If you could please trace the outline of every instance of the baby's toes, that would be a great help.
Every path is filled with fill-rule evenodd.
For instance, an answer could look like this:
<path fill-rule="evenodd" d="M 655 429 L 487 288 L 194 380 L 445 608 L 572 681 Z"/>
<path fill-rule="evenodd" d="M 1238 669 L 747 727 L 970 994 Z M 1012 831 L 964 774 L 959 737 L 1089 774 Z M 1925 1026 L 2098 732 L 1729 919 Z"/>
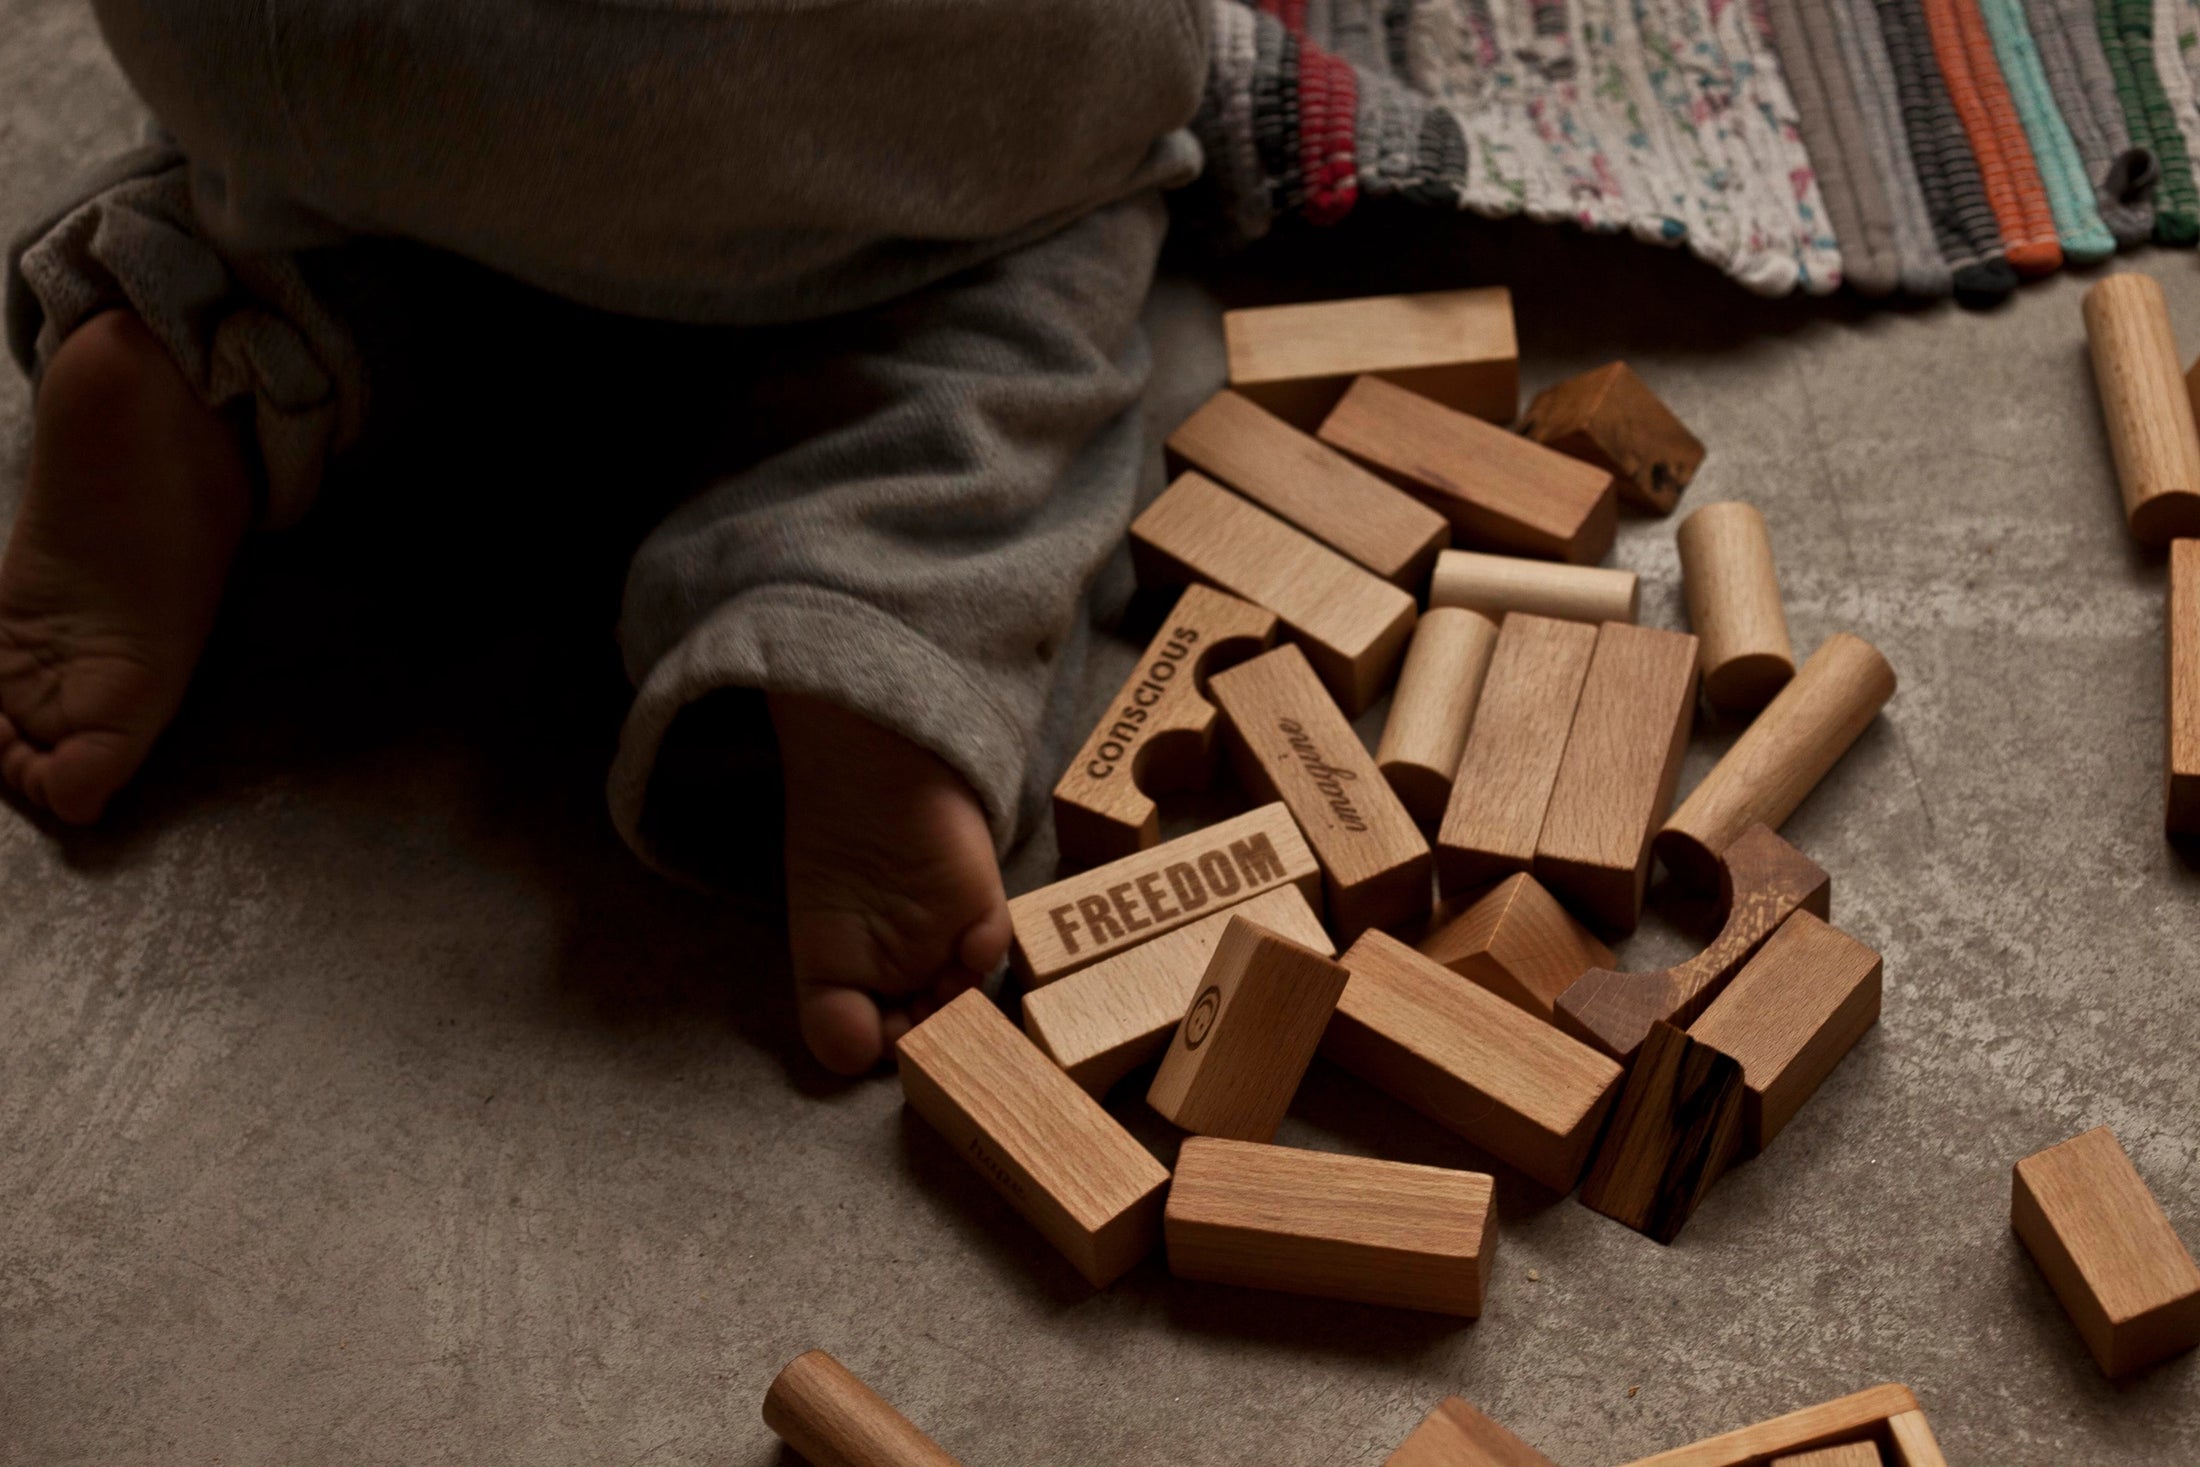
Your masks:
<path fill-rule="evenodd" d="M 836 1074 L 852 1077 L 864 1075 L 877 1066 L 889 1043 L 887 1019 L 872 996 L 862 990 L 831 984 L 797 982 L 798 1022 L 805 1044 L 820 1064 Z"/>

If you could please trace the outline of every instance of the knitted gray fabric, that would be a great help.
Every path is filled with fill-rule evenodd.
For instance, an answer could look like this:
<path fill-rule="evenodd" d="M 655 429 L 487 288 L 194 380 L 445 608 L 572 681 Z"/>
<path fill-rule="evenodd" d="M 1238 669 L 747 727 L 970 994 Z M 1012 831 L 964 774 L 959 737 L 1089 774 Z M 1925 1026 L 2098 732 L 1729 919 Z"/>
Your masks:
<path fill-rule="evenodd" d="M 1842 59 L 1835 18 L 1822 0 L 1765 0 L 1775 41 L 1800 118 L 1803 137 L 1840 245 L 1846 281 L 1866 296 L 1889 295 L 1899 285 L 1900 265 L 1895 246 L 1893 210 L 1867 142 L 1859 108 Z"/>
<path fill-rule="evenodd" d="M 2152 169 L 2133 157 L 2134 148 L 2099 35 L 2093 0 L 2025 0 L 2025 9 L 2047 78 L 2092 182 L 2098 211 L 2120 246 L 2128 248 L 2148 241 L 2155 226 L 2150 183 L 2126 199 L 2127 179 L 2151 177 Z"/>
<path fill-rule="evenodd" d="M 1874 164 L 1886 187 L 1894 219 L 1895 248 L 1902 290 L 1928 299 L 1947 296 L 1953 288 L 1953 271 L 1939 248 L 1902 121 L 1899 91 L 1872 0 L 1834 0 L 1840 42 Z"/>
<path fill-rule="evenodd" d="M 1875 0 L 1882 34 L 1895 75 L 1912 156 L 1942 252 L 1951 266 L 1957 299 L 1980 305 L 2004 298 L 2016 288 L 2018 278 L 2006 259 L 2004 243 L 1967 135 L 1949 97 L 1933 51 L 1920 0 Z"/>

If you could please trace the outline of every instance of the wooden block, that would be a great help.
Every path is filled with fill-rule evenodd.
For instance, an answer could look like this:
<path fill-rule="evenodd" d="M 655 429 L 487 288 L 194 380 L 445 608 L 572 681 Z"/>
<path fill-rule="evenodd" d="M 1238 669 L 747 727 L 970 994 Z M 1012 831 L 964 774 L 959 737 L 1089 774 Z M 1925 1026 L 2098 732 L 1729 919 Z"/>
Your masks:
<path fill-rule="evenodd" d="M 2167 616 L 2165 824 L 2169 834 L 2200 834 L 2200 539 L 2181 539 L 2171 543 Z"/>
<path fill-rule="evenodd" d="M 1027 988 L 1042 985 L 1271 889 L 1294 884 L 1317 909 L 1321 899 L 1321 870 L 1288 810 L 1276 802 L 1011 899 L 1012 967 Z"/>
<path fill-rule="evenodd" d="M 2163 290 L 2153 278 L 2133 272 L 2108 276 L 2086 292 L 2082 307 L 2096 384 L 2130 531 L 2144 544 L 2159 545 L 2178 535 L 2200 535 L 2200 433 L 2186 384 L 2179 380 L 2178 352 Z"/>
<path fill-rule="evenodd" d="M 2200 1269 L 2111 1131 L 2102 1126 L 2018 1162 L 2013 1173 L 2012 1224 L 2105 1374 L 2116 1379 L 2200 1344 Z"/>
<path fill-rule="evenodd" d="M 1147 1093 L 1148 1103 L 1167 1120 L 1193 1134 L 1259 1142 L 1272 1139 L 1318 1047 L 1350 974 L 1321 951 L 1294 943 L 1233 912 Z"/>
<path fill-rule="evenodd" d="M 955 1460 L 830 1354 L 813 1348 L 788 1364 L 770 1384 L 761 1412 L 768 1427 L 814 1467 L 960 1467 Z"/>
<path fill-rule="evenodd" d="M 1169 618 L 1057 784 L 1052 801 L 1062 859 L 1082 866 L 1112 860 L 1152 846 L 1158 842 L 1159 814 L 1153 795 L 1205 787 L 1212 773 L 1218 713 L 1199 690 L 1199 680 L 1223 665 L 1217 659 L 1246 657 L 1273 644 L 1278 621 L 1272 612 L 1197 584 L 1184 590 Z"/>
<path fill-rule="evenodd" d="M 1497 1232 L 1491 1177 L 1479 1173 L 1197 1136 L 1182 1147 L 1164 1216 L 1170 1270 L 1177 1277 L 1469 1317 L 1480 1314 Z"/>
<path fill-rule="evenodd" d="M 1845 632 L 1831 636 L 1743 733 L 1667 822 L 1656 840 L 1656 852 L 1676 876 L 1703 889 L 1716 880 L 1718 854 L 1748 827 L 1760 822 L 1776 830 L 1863 731 L 1894 692 L 1897 678 L 1883 656 L 1867 642 Z"/>
<path fill-rule="evenodd" d="M 1429 594 L 1430 607 L 1457 607 L 1477 611 L 1497 621 L 1513 611 L 1594 624 L 1608 621 L 1635 622 L 1639 603 L 1639 581 L 1635 572 L 1592 565 L 1578 565 L 1462 550 L 1445 550 L 1437 556 Z"/>
<path fill-rule="evenodd" d="M 1489 888 L 1447 901 L 1432 918 L 1428 935 L 1418 944 L 1418 952 L 1539 1018 L 1551 1023 L 1556 998 L 1591 968 L 1610 967 L 1615 957 L 1528 873 L 1518 873 Z"/>
<path fill-rule="evenodd" d="M 1210 681 L 1210 693 L 1227 720 L 1228 745 L 1242 784 L 1261 798 L 1281 799 L 1297 821 L 1323 870 L 1330 921 L 1343 942 L 1367 927 L 1425 919 L 1431 903 L 1431 848 L 1298 648 L 1286 646 L 1223 672 Z"/>
<path fill-rule="evenodd" d="M 1442 818 L 1497 637 L 1497 623 L 1474 611 L 1435 607 L 1421 616 L 1409 647 L 1376 754 L 1377 766 L 1416 821 L 1431 825 Z"/>
<path fill-rule="evenodd" d="M 1681 522 L 1676 538 L 1691 626 L 1701 640 L 1702 685 L 1707 699 L 1722 715 L 1742 715 L 1761 710 L 1794 675 L 1795 667 L 1767 526 L 1761 513 L 1748 503 L 1728 502 L 1701 507 Z"/>
<path fill-rule="evenodd" d="M 1517 347 L 1509 292 L 1501 286 L 1410 295 L 1384 296 L 1228 311 L 1223 322 L 1230 386 L 1287 420 L 1311 431 L 1336 402 L 1354 377 L 1367 372 L 1491 422 L 1511 423 L 1518 402 Z"/>
<path fill-rule="evenodd" d="M 972 990 L 953 1000 L 902 1037 L 897 1046 L 901 1082 L 908 1102 L 1098 1288 L 1112 1282 L 1150 1252 L 1158 1238 L 1163 1194 L 1170 1175 L 1139 1142 L 1031 1044 L 980 991 Z"/>
<path fill-rule="evenodd" d="M 1597 640 L 1597 630 L 1586 625 L 1515 613 L 1502 623 L 1437 840 L 1436 862 L 1444 894 L 1455 895 L 1531 866 L 1581 691 Z"/>
<path fill-rule="evenodd" d="M 1417 612 L 1413 598 L 1272 515 L 1195 473 L 1181 476 L 1134 521 L 1130 529 L 1133 559 L 1142 585 L 1208 583 L 1274 612 L 1351 716 L 1364 711 L 1386 686 L 1412 631 Z"/>
<path fill-rule="evenodd" d="M 1625 362 L 1614 362 L 1549 387 L 1534 399 L 1522 424 L 1522 433 L 1536 441 L 1614 474 L 1623 499 L 1659 513 L 1669 513 L 1707 456 L 1703 445 Z"/>
<path fill-rule="evenodd" d="M 1693 635 L 1607 622 L 1600 627 L 1535 851 L 1533 872 L 1553 893 L 1613 931 L 1629 932 L 1638 926 L 1650 868 L 1653 837 L 1669 809 L 1693 720 L 1698 678 L 1698 644 Z"/>
<path fill-rule="evenodd" d="M 1637 1461 L 1626 1467 L 1768 1467 L 1782 1456 L 1858 1440 L 1880 1441 L 1887 1435 L 1891 1418 L 1920 1411 L 1915 1395 L 1903 1385 L 1886 1384 Z"/>
<path fill-rule="evenodd" d="M 1386 1461 L 1383 1467 L 1558 1467 L 1550 1459 L 1535 1451 L 1519 1438 L 1456 1395 L 1443 1400 Z"/>
<path fill-rule="evenodd" d="M 1729 846 L 1719 868 L 1725 915 L 1719 935 L 1693 958 L 1665 970 L 1629 974 L 1601 968 L 1584 974 L 1559 997 L 1553 1013 L 1559 1028 L 1624 1063 L 1632 1059 L 1655 1021 L 1691 1024 L 1767 939 L 1798 909 L 1826 918 L 1830 908 L 1830 879 L 1822 869 L 1765 827 L 1757 825 Z"/>
<path fill-rule="evenodd" d="M 1799 1454 L 1778 1458 L 1771 1467 L 1883 1467 L 1883 1459 L 1877 1445 L 1873 1441 L 1863 1440 L 1819 1449 Z"/>
<path fill-rule="evenodd" d="M 1741 1138 L 1744 1085 L 1739 1062 L 1662 1021 L 1652 1026 L 1613 1110 L 1612 1122 L 1591 1163 L 1579 1198 L 1584 1205 L 1664 1244 L 1670 1244 L 1738 1153 Z"/>
<path fill-rule="evenodd" d="M 1913 1410 L 1896 1414 L 1888 1419 L 1887 1467 L 1949 1467 L 1923 1412 Z"/>
<path fill-rule="evenodd" d="M 1382 932 L 1368 932 L 1340 960 L 1352 974 L 1323 1043 L 1322 1054 L 1539 1182 L 1563 1194 L 1578 1180 L 1623 1072 L 1618 1065 L 1475 984 L 1464 980 Z"/>
<path fill-rule="evenodd" d="M 1451 522 L 1455 544 L 1584 564 L 1599 562 L 1611 547 L 1617 525 L 1612 475 L 1376 377 L 1357 378 L 1321 425 L 1318 436 L 1427 503 Z"/>
<path fill-rule="evenodd" d="M 1271 890 L 1025 994 L 1022 1006 L 1023 1026 L 1033 1041 L 1086 1091 L 1098 1098 L 1131 1071 L 1162 1054 L 1181 1023 L 1223 931 L 1235 914 L 1328 957 L 1336 947 L 1298 888 L 1286 886 Z"/>
<path fill-rule="evenodd" d="M 1438 550 L 1449 542 L 1449 526 L 1442 516 L 1236 392 L 1223 390 L 1208 401 L 1165 440 L 1171 475 L 1194 469 L 1274 513 L 1384 579 L 1416 594 L 1424 586 Z"/>
<path fill-rule="evenodd" d="M 1745 1086 L 1742 1155 L 1755 1155 L 1773 1140 L 1880 1015 L 1882 990 L 1881 955 L 1807 911 L 1798 911 L 1781 925 L 1688 1030 L 1691 1037 L 1735 1059 L 1741 1065 Z"/>

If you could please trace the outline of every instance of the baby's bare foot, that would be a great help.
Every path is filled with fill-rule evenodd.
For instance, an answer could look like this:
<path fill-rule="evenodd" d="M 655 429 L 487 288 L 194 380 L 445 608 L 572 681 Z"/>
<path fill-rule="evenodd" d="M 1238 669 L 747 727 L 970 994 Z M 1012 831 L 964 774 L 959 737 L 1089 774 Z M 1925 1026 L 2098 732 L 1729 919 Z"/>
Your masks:
<path fill-rule="evenodd" d="M 64 342 L 50 363 L 38 395 L 27 484 L 0 569 L 0 776 L 26 799 L 69 823 L 89 823 L 133 774 L 177 708 L 211 629 L 226 577 L 250 518 L 251 488 L 246 460 L 230 425 L 200 401 L 160 344 L 134 315 L 116 310 L 91 319 Z"/>
<path fill-rule="evenodd" d="M 869 1071 L 913 1022 L 982 979 L 1004 955 L 1010 938 L 1005 895 L 984 812 L 969 785 L 935 755 L 841 708 L 811 698 L 774 694 L 770 701 L 786 774 L 786 846 L 790 941 L 801 1031 L 811 1051 L 828 1069 L 851 1076 Z"/>

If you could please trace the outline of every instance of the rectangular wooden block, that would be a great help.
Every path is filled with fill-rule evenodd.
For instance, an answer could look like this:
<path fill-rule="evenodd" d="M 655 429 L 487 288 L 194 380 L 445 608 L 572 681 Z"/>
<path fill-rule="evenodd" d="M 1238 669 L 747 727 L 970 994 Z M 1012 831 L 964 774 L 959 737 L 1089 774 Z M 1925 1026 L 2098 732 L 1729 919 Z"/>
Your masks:
<path fill-rule="evenodd" d="M 1165 1228 L 1170 1269 L 1178 1277 L 1462 1316 L 1480 1314 L 1496 1237 L 1492 1178 L 1479 1173 L 1195 1136 L 1183 1145 L 1166 1207 Z"/>
<path fill-rule="evenodd" d="M 1151 1251 L 1159 1236 L 1163 1193 L 1170 1175 L 1138 1141 L 1034 1047 L 982 993 L 974 990 L 961 995 L 903 1036 L 897 1047 L 901 1083 L 909 1103 L 1097 1287 L 1110 1283 Z"/>
<path fill-rule="evenodd" d="M 1608 621 L 1600 626 L 1536 846 L 1534 868 L 1536 876 L 1567 904 L 1613 931 L 1629 932 L 1638 926 L 1651 862 L 1651 843 L 1670 807 L 1693 720 L 1698 676 L 1698 639 L 1692 635 Z"/>
<path fill-rule="evenodd" d="M 1426 502 L 1451 522 L 1454 542 L 1468 548 L 1489 549 L 1584 564 L 1600 562 L 1611 547 L 1616 529 L 1616 494 L 1612 474 L 1377 378 L 1357 379 L 1322 424 L 1318 436 Z"/>
<path fill-rule="evenodd" d="M 1165 443 L 1171 475 L 1195 469 L 1293 524 L 1384 579 L 1416 594 L 1426 582 L 1436 555 L 1449 541 L 1449 523 L 1433 510 L 1234 391 L 1220 391 L 1173 432 Z"/>
<path fill-rule="evenodd" d="M 2200 835 L 2200 539 L 2177 539 L 2170 545 L 2167 626 L 2165 824 L 2171 834 Z"/>
<path fill-rule="evenodd" d="M 1822 1448 L 1777 1459 L 1771 1467 L 1884 1467 L 1880 1450 L 1874 1442 L 1867 1440 Z"/>
<path fill-rule="evenodd" d="M 1441 1402 L 1386 1461 L 1383 1467 L 1558 1467 L 1550 1460 L 1456 1395 Z"/>
<path fill-rule="evenodd" d="M 1340 960 L 1352 973 L 1323 1044 L 1322 1054 L 1550 1188 L 1565 1193 L 1578 1180 L 1623 1073 L 1620 1066 L 1488 991 L 1450 972 L 1384 933 L 1370 931 Z"/>
<path fill-rule="evenodd" d="M 1396 295 L 1235 310 L 1223 315 L 1230 386 L 1287 420 L 1310 431 L 1332 407 L 1354 377 L 1367 372 L 1491 422 L 1510 424 L 1518 408 L 1518 352 L 1510 295 L 1502 286 L 1406 295 Z"/>
<path fill-rule="evenodd" d="M 1321 898 L 1321 869 L 1286 807 L 1276 802 L 1011 899 L 1012 967 L 1026 987 L 1043 985 L 1261 893 L 1292 884 L 1318 909 Z"/>
<path fill-rule="evenodd" d="M 1348 714 L 1362 713 L 1382 692 L 1403 653 L 1418 614 L 1414 598 L 1273 515 L 1196 473 L 1179 476 L 1130 526 L 1132 554 L 1141 585 L 1207 583 L 1274 612 Z"/>
<path fill-rule="evenodd" d="M 1613 953 L 1584 928 L 1532 876 L 1520 872 L 1488 888 L 1445 903 L 1432 918 L 1430 930 L 1416 947 L 1422 954 L 1545 1021 L 1553 1022 L 1555 999 L 1591 968 L 1609 968 L 1615 961 Z"/>
<path fill-rule="evenodd" d="M 1581 1190 L 1582 1204 L 1664 1244 L 1671 1243 L 1739 1150 L 1743 1086 L 1740 1064 L 1666 1023 L 1654 1023 L 1633 1065 Z"/>
<path fill-rule="evenodd" d="M 1920 1410 L 1913 1392 L 1900 1385 L 1885 1384 L 1634 1462 L 1626 1467 L 1769 1467 L 1782 1456 L 1858 1440 L 1884 1441 L 1891 1418 Z"/>
<path fill-rule="evenodd" d="M 1386 926 L 1425 918 L 1431 904 L 1431 856 L 1428 842 L 1298 648 L 1286 645 L 1212 677 L 1208 690 L 1226 719 L 1228 745 L 1241 782 L 1260 797 L 1278 799 L 1290 810 L 1323 868 L 1330 923 L 1345 942 L 1369 926 Z"/>
<path fill-rule="evenodd" d="M 1179 1028 L 1222 933 L 1235 914 L 1315 951 L 1334 957 L 1335 945 L 1297 887 L 1285 886 L 1266 892 L 1027 993 L 1022 1003 L 1023 1027 L 1034 1042 L 1087 1092 L 1099 1097 L 1133 1070 L 1160 1055 Z"/>
<path fill-rule="evenodd" d="M 1502 623 L 1436 843 L 1437 870 L 1444 895 L 1455 896 L 1532 865 L 1582 688 L 1598 638 L 1596 627 L 1514 612 Z"/>
<path fill-rule="evenodd" d="M 2112 1132 L 2102 1126 L 2018 1162 L 2013 1173 L 2012 1224 L 2102 1369 L 2113 1379 L 2200 1344 L 2200 1270 Z"/>

